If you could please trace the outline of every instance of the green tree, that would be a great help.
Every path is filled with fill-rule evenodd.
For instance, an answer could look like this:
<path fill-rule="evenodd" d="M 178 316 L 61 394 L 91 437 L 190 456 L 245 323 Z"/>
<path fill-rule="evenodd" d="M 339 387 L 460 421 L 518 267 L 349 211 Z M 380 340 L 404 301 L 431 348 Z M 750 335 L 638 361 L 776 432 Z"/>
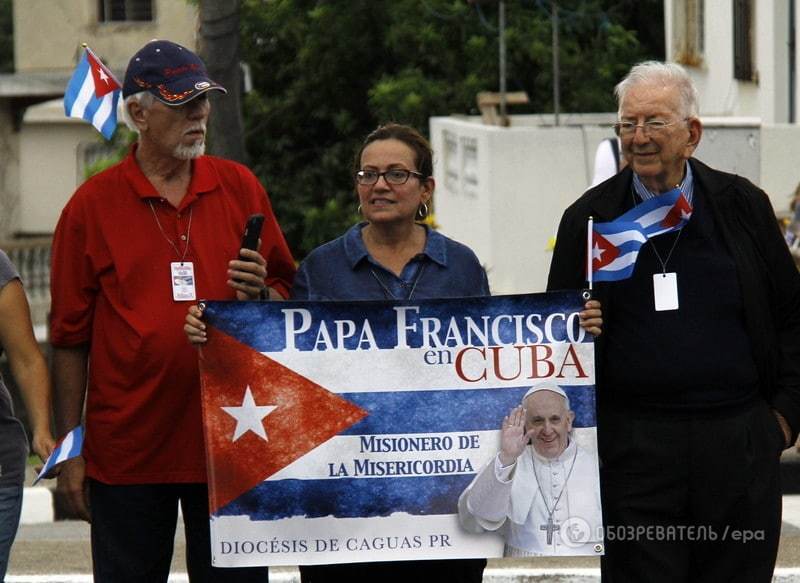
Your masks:
<path fill-rule="evenodd" d="M 254 88 L 245 98 L 245 121 L 247 148 L 256 172 L 268 187 L 278 216 L 297 257 L 303 257 L 313 246 L 339 235 L 355 218 L 356 203 L 352 186 L 352 156 L 360 140 L 379 123 L 390 121 L 409 123 L 426 133 L 429 116 L 474 113 L 476 92 L 498 89 L 496 4 L 489 2 L 471 6 L 466 0 L 242 0 L 242 53 L 252 69 Z M 660 0 L 561 0 L 560 11 L 561 112 L 612 111 L 614 107 L 612 88 L 632 63 L 645 58 L 663 58 L 663 40 L 640 34 L 662 10 Z M 553 111 L 550 0 L 507 0 L 508 90 L 526 90 L 531 104 L 514 112 L 544 112 Z"/>

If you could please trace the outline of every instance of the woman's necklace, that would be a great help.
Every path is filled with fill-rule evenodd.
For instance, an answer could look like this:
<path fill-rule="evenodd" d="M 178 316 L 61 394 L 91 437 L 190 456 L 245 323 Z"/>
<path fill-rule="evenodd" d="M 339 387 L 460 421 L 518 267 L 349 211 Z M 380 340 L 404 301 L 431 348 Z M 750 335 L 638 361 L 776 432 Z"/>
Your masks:
<path fill-rule="evenodd" d="M 411 284 L 402 281 L 400 285 L 404 288 L 410 287 L 410 290 L 405 298 L 396 296 L 382 279 L 381 279 L 373 268 L 370 269 L 370 273 L 380 286 L 387 300 L 388 299 L 398 300 L 399 299 L 410 300 L 415 292 L 417 285 L 426 266 L 426 263 L 420 263 L 414 278 Z"/>
<path fill-rule="evenodd" d="M 379 285 L 386 299 L 399 300 L 411 300 L 426 266 L 426 263 L 420 263 L 415 275 L 410 283 L 401 279 L 401 287 L 409 290 L 406 297 L 399 297 L 393 293 L 391 288 L 387 284 L 372 267 L 369 272 Z M 373 252 L 376 246 L 381 246 L 376 242 L 372 232 L 375 226 L 369 225 L 362 230 L 362 237 L 369 253 L 371 247 Z M 370 253 L 371 259 L 374 253 Z"/>

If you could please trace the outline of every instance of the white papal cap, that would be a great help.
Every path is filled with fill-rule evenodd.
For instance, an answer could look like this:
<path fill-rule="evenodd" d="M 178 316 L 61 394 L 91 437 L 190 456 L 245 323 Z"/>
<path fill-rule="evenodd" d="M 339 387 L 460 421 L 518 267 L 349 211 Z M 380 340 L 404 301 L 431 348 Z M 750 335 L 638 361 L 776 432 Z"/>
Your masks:
<path fill-rule="evenodd" d="M 569 398 L 563 389 L 562 389 L 556 385 L 543 385 L 535 385 L 528 390 L 524 395 L 521 401 L 523 405 L 526 399 L 533 394 L 540 391 L 549 391 L 557 394 L 563 397 L 566 402 L 566 406 L 569 411 L 570 405 Z"/>

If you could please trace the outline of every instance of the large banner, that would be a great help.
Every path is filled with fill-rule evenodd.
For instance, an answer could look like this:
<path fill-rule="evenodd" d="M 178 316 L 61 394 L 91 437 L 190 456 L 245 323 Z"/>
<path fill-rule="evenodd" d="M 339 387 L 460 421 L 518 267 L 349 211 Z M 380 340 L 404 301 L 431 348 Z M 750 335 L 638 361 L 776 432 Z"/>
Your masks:
<path fill-rule="evenodd" d="M 584 301 L 578 291 L 465 299 L 380 302 L 207 302 L 204 316 L 209 325 L 208 342 L 200 351 L 203 411 L 208 460 L 213 562 L 218 566 L 288 565 L 395 560 L 603 553 L 597 470 L 593 340 L 577 324 Z M 533 435 L 511 471 L 496 472 L 501 425 L 532 387 L 542 389 L 526 397 L 525 428 Z"/>

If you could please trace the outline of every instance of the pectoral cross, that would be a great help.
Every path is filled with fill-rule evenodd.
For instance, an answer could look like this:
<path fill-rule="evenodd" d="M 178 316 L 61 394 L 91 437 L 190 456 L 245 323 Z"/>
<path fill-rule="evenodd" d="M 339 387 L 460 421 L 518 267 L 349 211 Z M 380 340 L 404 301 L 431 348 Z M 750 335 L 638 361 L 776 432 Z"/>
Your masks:
<path fill-rule="evenodd" d="M 553 533 L 560 530 L 560 526 L 554 523 L 553 519 L 551 514 L 548 518 L 547 524 L 540 525 L 540 531 L 547 531 L 547 543 L 548 545 L 552 544 L 553 540 Z"/>

